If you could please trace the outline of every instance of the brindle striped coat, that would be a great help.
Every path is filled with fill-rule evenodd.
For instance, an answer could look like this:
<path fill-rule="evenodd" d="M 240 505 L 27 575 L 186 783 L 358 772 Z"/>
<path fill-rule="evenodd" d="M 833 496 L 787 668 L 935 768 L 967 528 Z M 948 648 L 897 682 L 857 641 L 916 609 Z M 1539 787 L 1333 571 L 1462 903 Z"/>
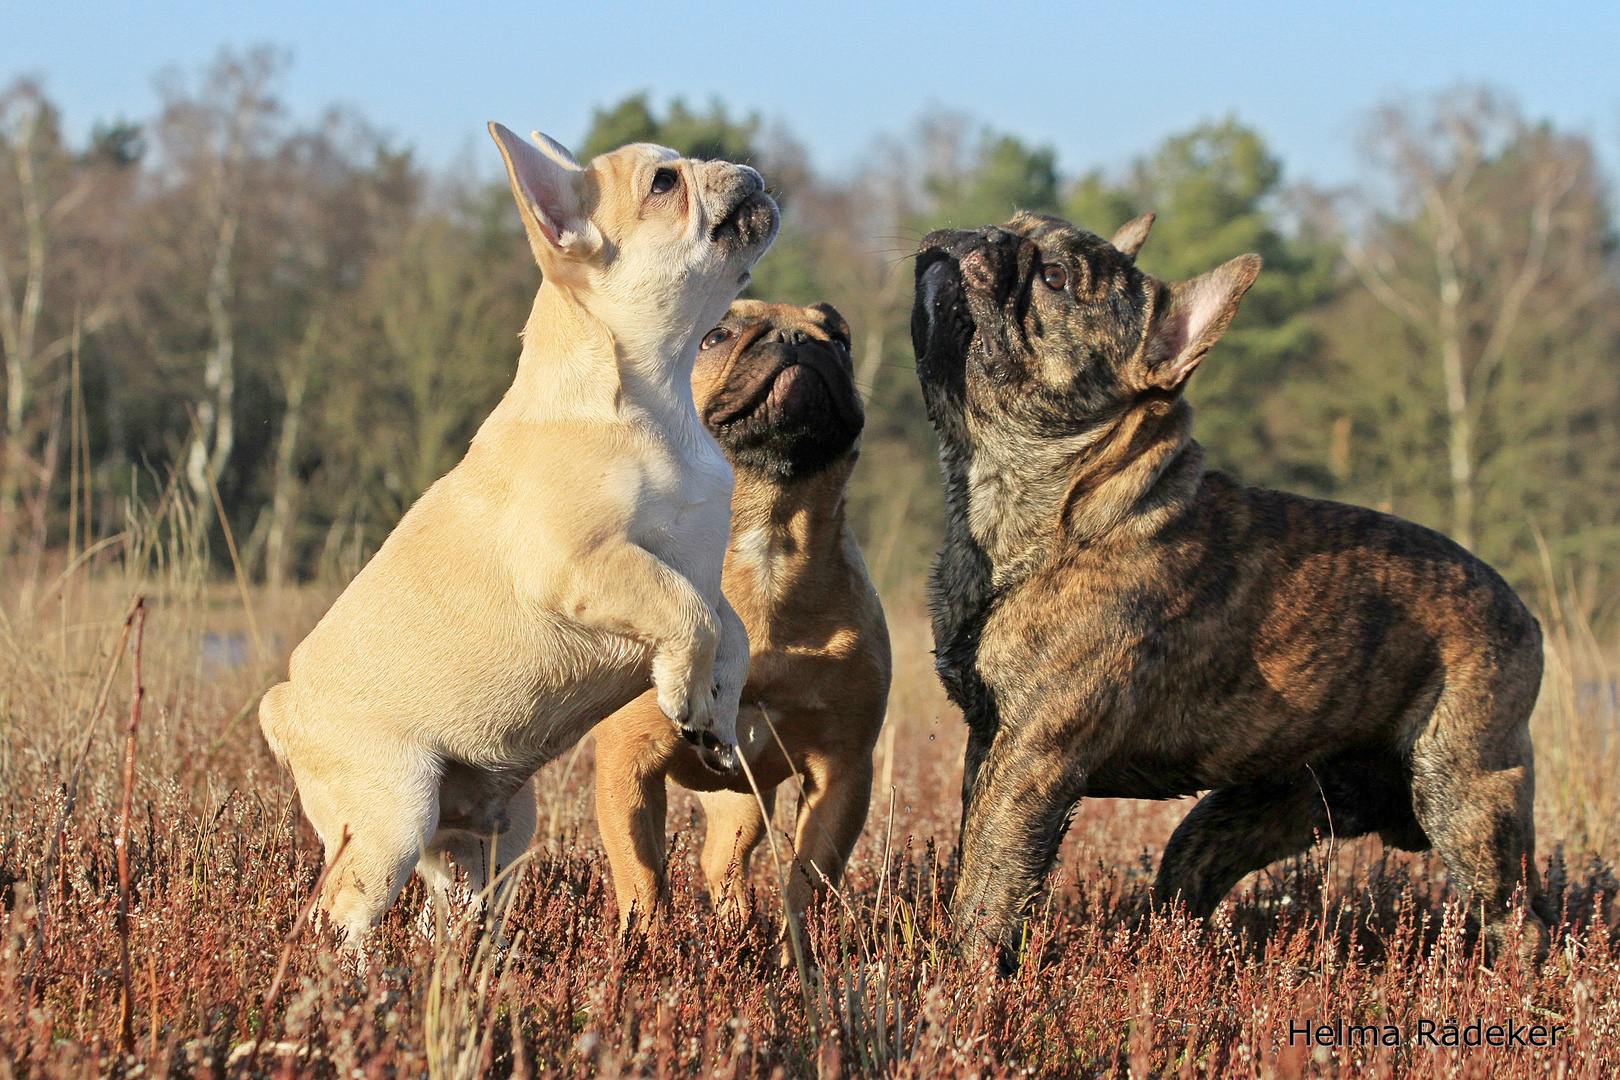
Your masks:
<path fill-rule="evenodd" d="M 940 442 L 948 530 L 930 582 L 938 673 L 969 724 L 956 918 L 1009 948 L 1052 863 L 1071 811 L 1082 796 L 1167 798 L 1209 790 L 1168 841 L 1153 898 L 1206 917 L 1243 875 L 1326 839 L 1378 832 L 1385 842 L 1413 851 L 1435 847 L 1484 920 L 1492 944 L 1503 944 L 1510 898 L 1519 886 L 1541 911 L 1534 860 L 1533 761 L 1527 725 L 1543 664 L 1538 623 L 1494 570 L 1439 533 L 1372 510 L 1246 487 L 1205 466 L 1181 389 L 1198 362 L 1220 336 L 1260 266 L 1247 255 L 1189 282 L 1168 286 L 1133 265 L 1151 217 L 1130 223 L 1111 242 L 1057 219 L 1023 213 L 1001 228 L 929 234 L 919 249 L 913 331 L 918 373 Z M 1548 932 L 1539 914 L 1527 917 L 1525 950 L 1544 951 Z"/>

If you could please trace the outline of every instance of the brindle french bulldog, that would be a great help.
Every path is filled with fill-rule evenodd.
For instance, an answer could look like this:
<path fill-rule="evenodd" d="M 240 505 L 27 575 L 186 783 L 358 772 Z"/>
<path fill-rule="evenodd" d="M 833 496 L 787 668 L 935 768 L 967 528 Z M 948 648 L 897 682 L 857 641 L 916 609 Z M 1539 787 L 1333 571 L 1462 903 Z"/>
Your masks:
<path fill-rule="evenodd" d="M 1010 951 L 1081 797 L 1172 798 L 1211 789 L 1170 837 L 1154 886 L 1153 901 L 1207 917 L 1242 876 L 1327 838 L 1379 833 L 1385 843 L 1409 850 L 1439 849 L 1456 885 L 1478 905 L 1492 949 L 1506 944 L 1509 900 L 1520 885 L 1531 904 L 1521 948 L 1539 956 L 1549 939 L 1534 861 L 1533 760 L 1527 722 L 1540 685 L 1542 653 L 1539 624 L 1493 569 L 1442 535 L 1385 513 L 1243 486 L 1205 465 L 1182 389 L 1203 356 L 1220 338 L 1261 264 L 1247 254 L 1186 283 L 1164 284 L 1133 265 L 1152 215 L 1130 222 L 1110 241 L 1055 218 L 1024 213 L 1001 227 L 930 233 L 919 247 L 912 328 L 918 373 L 940 444 L 948 523 L 929 586 L 938 672 L 969 726 L 955 919 Z"/>
<path fill-rule="evenodd" d="M 825 880 L 836 883 L 865 822 L 872 783 L 872 751 L 884 718 L 892 664 L 884 613 L 845 515 L 845 488 L 856 461 L 864 417 L 849 354 L 849 328 L 835 308 L 742 301 L 703 339 L 691 380 L 700 417 L 720 443 L 735 471 L 731 531 L 722 580 L 723 591 L 746 625 L 752 652 L 738 720 L 739 746 L 769 808 L 778 786 L 798 774 L 805 788 L 796 828 L 794 870 L 785 892 L 789 910 L 798 914 Z M 597 727 L 597 814 L 624 925 L 651 916 L 664 885 L 666 777 L 697 792 L 709 826 L 701 861 L 717 906 L 743 899 L 749 858 L 767 825 L 745 775 L 717 773 L 674 731 L 650 693 L 630 703 Z"/>

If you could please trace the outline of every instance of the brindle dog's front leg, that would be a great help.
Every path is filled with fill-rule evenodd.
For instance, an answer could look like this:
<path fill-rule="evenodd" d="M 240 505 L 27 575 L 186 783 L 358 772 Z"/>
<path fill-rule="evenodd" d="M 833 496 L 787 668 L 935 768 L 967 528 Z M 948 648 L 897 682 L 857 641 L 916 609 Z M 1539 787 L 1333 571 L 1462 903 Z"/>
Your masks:
<path fill-rule="evenodd" d="M 967 741 L 964 756 L 964 765 L 961 796 L 963 809 L 963 820 L 966 821 L 968 809 L 972 802 L 979 772 L 983 765 L 993 743 L 994 730 L 984 725 L 969 723 Z M 958 854 L 960 855 L 960 836 Z"/>
<path fill-rule="evenodd" d="M 1073 808 L 1084 793 L 1087 760 L 1057 730 L 1017 728 L 1004 724 L 994 739 L 978 771 L 962 825 L 960 874 L 952 913 L 959 931 L 975 929 L 992 943 L 1001 946 L 1003 968 L 1015 963 L 1023 919 L 1053 862 Z"/>

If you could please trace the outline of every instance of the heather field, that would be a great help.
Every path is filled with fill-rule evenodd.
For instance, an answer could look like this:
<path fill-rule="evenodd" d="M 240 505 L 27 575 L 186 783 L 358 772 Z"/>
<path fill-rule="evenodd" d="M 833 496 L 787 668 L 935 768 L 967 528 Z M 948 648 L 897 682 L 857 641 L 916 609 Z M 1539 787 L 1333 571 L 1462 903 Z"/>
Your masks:
<path fill-rule="evenodd" d="M 1620 1080 L 1620 128 L 1619 3 L 1433 5 L 693 4 L 6 3 L 0 4 L 0 1077 L 681 1077 L 1430 1078 Z M 572 370 L 607 339 L 628 359 L 668 316 L 621 299 L 685 296 L 704 273 L 651 218 L 682 204 L 692 244 L 731 228 L 702 181 L 664 203 L 664 169 L 556 171 L 633 142 L 755 167 L 782 213 L 774 242 L 737 284 L 746 299 L 836 307 L 865 420 L 843 510 L 888 613 L 895 672 L 865 827 L 843 880 L 790 925 L 782 901 L 800 795 L 790 780 L 746 877 L 752 904 L 716 911 L 699 858 L 706 832 L 695 797 L 670 792 L 670 902 L 648 932 L 624 936 L 594 809 L 594 741 L 566 750 L 537 777 L 538 830 L 500 910 L 435 910 L 414 878 L 357 960 L 318 918 L 324 854 L 257 722 L 260 697 L 286 675 L 289 655 L 427 489 L 458 463 L 513 381 L 542 274 L 588 314 L 546 323 L 525 360 Z M 1149 890 L 1168 838 L 1195 801 L 1082 801 L 1009 975 L 952 916 L 965 728 L 935 678 L 923 581 L 947 530 L 936 437 L 911 328 L 937 322 L 940 290 L 914 287 L 924 237 L 1008 222 L 1017 211 L 1053 215 L 1116 241 L 1152 283 L 1091 273 L 1073 277 L 1051 238 L 1021 248 L 1015 304 L 1035 366 L 987 350 L 988 397 L 962 392 L 988 449 L 972 457 L 972 526 L 1066 491 L 1060 525 L 1152 428 L 1105 445 L 1097 411 L 1144 377 L 1187 394 L 1207 463 L 1245 484 L 1374 508 L 1441 532 L 1500 572 L 1542 621 L 1546 674 L 1533 720 L 1538 870 L 1557 918 L 1546 962 L 1484 957 L 1478 927 L 1438 859 L 1339 836 L 1242 880 L 1208 923 L 1150 913 Z M 703 415 L 746 440 L 761 416 L 807 448 L 792 379 Z M 478 491 L 595 464 L 542 435 Z M 538 135 L 541 204 L 485 121 Z M 615 399 L 643 415 L 640 360 Z M 1144 335 L 1123 368 L 1097 366 L 1132 334 Z M 983 425 L 1011 395 L 1004 441 Z"/>
<path fill-rule="evenodd" d="M 745 923 L 715 917 L 695 862 L 703 828 L 690 798 L 671 798 L 673 907 L 652 935 L 623 940 L 593 819 L 590 740 L 541 774 L 540 829 L 504 921 L 505 950 L 457 918 L 431 939 L 418 929 L 425 896 L 414 881 L 389 916 L 363 968 L 346 967 L 323 929 L 303 921 L 320 869 L 318 848 L 286 776 L 259 738 L 254 703 L 336 588 L 257 590 L 205 575 L 197 558 L 150 523 L 134 525 L 124 561 L 8 577 L 0 621 L 0 766 L 5 776 L 0 868 L 6 924 L 0 963 L 0 1070 L 28 1076 L 611 1076 L 1612 1077 L 1620 1066 L 1620 827 L 1612 781 L 1617 772 L 1613 656 L 1571 612 L 1546 606 L 1549 671 L 1536 724 L 1541 868 L 1563 920 L 1545 967 L 1483 966 L 1473 931 L 1435 859 L 1384 852 L 1374 840 L 1323 843 L 1313 855 L 1248 878 L 1208 926 L 1139 918 L 1159 849 L 1187 805 L 1098 801 L 1082 804 L 1016 977 L 999 978 L 989 957 L 956 949 L 946 913 L 953 882 L 962 729 L 931 673 L 926 615 L 914 600 L 890 598 L 897 674 L 870 817 L 845 884 L 805 921 L 801 963 L 783 963 L 777 864 L 768 850 L 754 861 L 754 913 Z"/>

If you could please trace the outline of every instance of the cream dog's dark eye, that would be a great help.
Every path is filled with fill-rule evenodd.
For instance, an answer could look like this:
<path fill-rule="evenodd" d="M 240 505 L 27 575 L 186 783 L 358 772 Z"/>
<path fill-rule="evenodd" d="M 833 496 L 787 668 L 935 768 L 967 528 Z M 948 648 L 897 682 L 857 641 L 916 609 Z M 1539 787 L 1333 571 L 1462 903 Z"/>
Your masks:
<path fill-rule="evenodd" d="M 657 195 L 671 191 L 676 185 L 678 181 L 678 174 L 675 170 L 667 168 L 659 168 L 654 175 L 651 187 L 651 194 Z"/>
<path fill-rule="evenodd" d="M 1067 273 L 1064 267 L 1058 264 L 1047 264 L 1042 271 L 1042 279 L 1048 288 L 1058 292 L 1064 289 L 1067 283 Z"/>
<path fill-rule="evenodd" d="M 731 339 L 735 335 L 728 328 L 718 327 L 709 332 L 702 340 L 700 347 L 705 350 L 715 347 Z"/>

